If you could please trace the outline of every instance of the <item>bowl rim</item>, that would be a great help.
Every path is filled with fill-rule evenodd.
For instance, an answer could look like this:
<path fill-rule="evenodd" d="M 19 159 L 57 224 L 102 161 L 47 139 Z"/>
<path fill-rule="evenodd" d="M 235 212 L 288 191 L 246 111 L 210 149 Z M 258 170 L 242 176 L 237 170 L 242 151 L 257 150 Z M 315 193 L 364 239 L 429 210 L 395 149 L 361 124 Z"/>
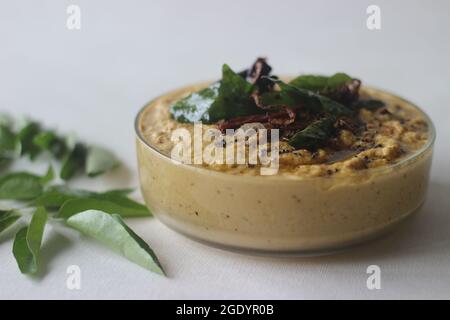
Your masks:
<path fill-rule="evenodd" d="M 191 88 L 206 86 L 214 81 L 196 83 L 171 90 L 157 96 L 146 103 L 140 109 L 135 117 L 134 124 L 135 133 L 138 140 L 164 160 L 172 162 L 173 165 L 182 166 L 188 170 L 192 170 L 211 175 L 220 175 L 221 177 L 254 179 L 287 180 L 302 180 L 331 179 L 342 179 L 350 177 L 364 176 L 370 174 L 387 172 L 397 168 L 406 166 L 414 162 L 433 148 L 436 138 L 436 129 L 431 119 L 425 111 L 414 103 L 408 100 L 403 98 L 398 95 L 386 90 L 371 86 L 364 86 L 364 88 L 386 94 L 415 108 L 423 117 L 426 120 L 430 135 L 428 141 L 419 149 L 399 161 L 389 165 L 375 168 L 370 168 L 353 172 L 351 174 L 342 176 L 338 175 L 327 176 L 307 176 L 291 174 L 259 175 L 251 175 L 231 174 L 227 172 L 215 170 L 204 167 L 187 164 L 173 159 L 159 150 L 145 139 L 140 129 L 140 119 L 144 112 L 156 101 L 170 94 L 180 91 L 185 91 Z"/>

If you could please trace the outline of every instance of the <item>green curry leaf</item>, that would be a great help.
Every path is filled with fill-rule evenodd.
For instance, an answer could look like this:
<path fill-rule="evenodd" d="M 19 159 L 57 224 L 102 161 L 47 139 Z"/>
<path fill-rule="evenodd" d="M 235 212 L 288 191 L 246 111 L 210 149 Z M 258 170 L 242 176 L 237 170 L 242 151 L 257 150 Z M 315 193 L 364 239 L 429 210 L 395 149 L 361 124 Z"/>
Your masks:
<path fill-rule="evenodd" d="M 337 73 L 329 77 L 328 76 L 314 75 L 302 75 L 290 81 L 289 84 L 295 87 L 312 91 L 317 92 L 323 91 L 330 90 L 334 89 L 343 85 L 347 82 L 353 79 L 345 73 Z"/>
<path fill-rule="evenodd" d="M 8 228 L 20 219 L 21 215 L 16 212 L 13 210 L 0 210 L 0 233 L 7 229 Z"/>
<path fill-rule="evenodd" d="M 38 270 L 38 262 L 42 240 L 45 226 L 48 216 L 44 208 L 41 207 L 36 210 L 28 227 L 22 228 L 16 235 L 13 246 L 13 252 L 21 272 L 25 274 L 35 274 Z"/>
<path fill-rule="evenodd" d="M 354 115 L 353 111 L 344 105 L 337 102 L 329 98 L 309 90 L 296 87 L 290 84 L 287 84 L 280 80 L 276 79 L 271 79 L 278 84 L 281 90 L 279 93 L 281 98 L 281 103 L 286 103 L 287 106 L 292 107 L 302 107 L 313 113 L 325 112 L 333 116 L 352 116 Z"/>
<path fill-rule="evenodd" d="M 69 200 L 63 204 L 58 213 L 58 217 L 66 219 L 77 213 L 89 210 L 99 210 L 111 214 L 116 213 L 123 217 L 147 217 L 152 216 L 145 206 L 125 197 L 110 197 L 110 199 L 105 196 L 103 200 L 101 195 L 98 195 L 91 198 L 81 198 Z"/>
<path fill-rule="evenodd" d="M 85 166 L 87 153 L 87 149 L 85 145 L 80 143 L 76 143 L 72 151 L 68 153 L 63 161 L 61 170 L 60 175 L 61 179 L 68 180 L 85 170 Z"/>
<path fill-rule="evenodd" d="M 187 97 L 176 102 L 170 109 L 173 117 L 180 122 L 192 122 L 201 121 L 205 123 L 213 123 L 223 119 L 229 119 L 242 116 L 264 113 L 264 111 L 257 107 L 251 97 L 255 85 L 253 85 L 240 75 L 234 72 L 229 66 L 225 64 L 222 69 L 222 78 L 220 82 L 217 82 L 206 88 L 192 94 Z"/>
<path fill-rule="evenodd" d="M 21 147 L 20 142 L 18 137 L 11 129 L 11 128 L 6 125 L 0 125 L 0 158 L 5 159 L 11 159 L 15 158 L 19 156 L 21 152 Z"/>
<path fill-rule="evenodd" d="M 359 99 L 359 92 L 361 81 L 351 77 L 344 73 L 337 73 L 329 77 L 310 75 L 303 75 L 296 78 L 290 82 L 290 85 L 303 90 L 307 90 L 328 98 L 345 106 L 349 106 Z"/>
<path fill-rule="evenodd" d="M 76 213 L 91 209 L 99 210 L 110 213 L 117 213 L 124 217 L 149 217 L 151 214 L 146 206 L 127 197 L 127 196 L 133 189 L 126 189 L 112 190 L 100 193 L 76 189 L 71 189 L 65 186 L 51 186 L 44 191 L 41 196 L 35 199 L 33 204 L 37 206 L 43 206 L 52 209 L 59 209 L 58 217 L 67 218 Z"/>
<path fill-rule="evenodd" d="M 215 82 L 208 87 L 201 90 L 193 93 L 186 97 L 178 101 L 170 107 L 171 113 L 175 120 L 179 122 L 186 123 L 191 123 L 196 122 L 201 120 L 203 116 L 211 106 L 217 97 L 219 92 L 220 82 Z"/>
<path fill-rule="evenodd" d="M 125 188 L 123 189 L 114 189 L 107 191 L 101 194 L 108 196 L 126 196 L 135 191 L 133 188 Z"/>
<path fill-rule="evenodd" d="M 8 174 L 0 178 L 0 199 L 23 200 L 30 200 L 37 197 L 41 194 L 43 190 L 42 177 L 32 174 L 24 172 L 17 172 Z"/>
<path fill-rule="evenodd" d="M 224 64 L 222 70 L 222 78 L 218 96 L 214 102 L 204 115 L 202 119 L 206 122 L 212 123 L 224 119 L 229 119 L 237 117 L 264 113 L 265 111 L 257 107 L 251 96 L 254 86 L 232 70 L 228 65 Z"/>
<path fill-rule="evenodd" d="M 289 82 L 289 84 L 298 88 L 306 89 L 307 90 L 316 91 L 316 92 L 321 90 L 327 86 L 328 78 L 330 78 L 326 76 L 314 75 L 301 75 L 294 79 Z"/>
<path fill-rule="evenodd" d="M 86 174 L 91 177 L 99 175 L 111 170 L 119 165 L 119 162 L 115 156 L 112 152 L 102 147 L 95 146 L 89 148 L 87 152 L 85 168 Z"/>
<path fill-rule="evenodd" d="M 164 275 L 164 271 L 158 259 L 151 248 L 123 222 L 122 218 L 116 214 L 111 215 L 97 210 L 88 210 L 71 216 L 66 222 L 69 226 L 97 240 L 128 259 L 133 262 L 151 271 Z"/>
<path fill-rule="evenodd" d="M 0 178 L 0 199 L 21 200 L 30 200 L 36 198 L 42 194 L 45 185 L 54 179 L 54 170 L 50 165 L 47 172 L 44 176 L 40 176 L 26 172 L 18 172 L 10 173 L 5 175 Z"/>
<path fill-rule="evenodd" d="M 48 169 L 46 174 L 40 178 L 42 179 L 40 180 L 43 185 L 45 185 L 52 181 L 55 177 L 55 173 L 53 167 L 50 165 Z"/>
<path fill-rule="evenodd" d="M 326 88 L 324 89 L 332 90 L 339 87 L 344 85 L 348 82 L 352 80 L 352 77 L 344 73 L 337 73 L 332 76 L 328 78 Z"/>
<path fill-rule="evenodd" d="M 51 209 L 58 208 L 63 205 L 67 201 L 73 199 L 82 198 L 86 198 L 90 197 L 93 193 L 89 191 L 68 188 L 67 186 L 58 185 L 56 186 L 51 186 L 46 189 L 42 194 L 33 201 L 33 205 L 46 207 Z"/>
<path fill-rule="evenodd" d="M 42 151 L 38 146 L 33 143 L 34 139 L 41 131 L 41 125 L 36 122 L 32 121 L 27 123 L 20 131 L 18 135 L 21 145 L 22 155 L 29 155 L 30 158 L 33 159 Z"/>
<path fill-rule="evenodd" d="M 45 131 L 36 135 L 33 139 L 33 143 L 42 150 L 46 150 L 50 152 L 56 159 L 61 159 L 67 151 L 68 147 L 66 144 L 65 139 L 58 136 L 55 132 L 51 131 Z"/>
<path fill-rule="evenodd" d="M 324 118 L 314 122 L 307 127 L 301 131 L 297 132 L 294 136 L 289 139 L 288 143 L 292 146 L 297 149 L 303 148 L 308 149 L 312 149 L 317 147 L 332 137 L 334 130 L 334 118 Z"/>
<path fill-rule="evenodd" d="M 366 100 L 359 100 L 355 102 L 352 106 L 353 108 L 360 109 L 365 108 L 363 109 L 373 110 L 371 111 L 384 107 L 385 105 L 385 103 L 379 100 L 372 99 L 368 99 Z"/>

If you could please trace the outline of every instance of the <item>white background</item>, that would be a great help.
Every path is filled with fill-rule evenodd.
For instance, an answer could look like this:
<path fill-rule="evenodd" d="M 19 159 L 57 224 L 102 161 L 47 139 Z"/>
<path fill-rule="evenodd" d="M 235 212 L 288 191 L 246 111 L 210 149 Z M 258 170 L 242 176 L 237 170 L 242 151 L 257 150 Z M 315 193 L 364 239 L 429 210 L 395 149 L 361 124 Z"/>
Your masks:
<path fill-rule="evenodd" d="M 84 178 L 73 183 L 78 186 L 95 189 L 138 186 L 135 155 L 133 122 L 136 112 L 149 99 L 178 86 L 219 77 L 221 64 L 226 62 L 238 70 L 247 66 L 259 55 L 267 56 L 278 74 L 296 74 L 300 72 L 330 73 L 343 71 L 362 79 L 365 83 L 392 91 L 414 101 L 425 109 L 435 122 L 438 134 L 428 199 L 420 212 L 394 233 L 384 238 L 335 256 L 295 259 L 261 258 L 226 252 L 193 242 L 173 232 L 154 219 L 129 221 L 130 225 L 155 249 L 167 271 L 167 279 L 144 270 L 86 238 L 48 228 L 42 250 L 42 267 L 38 277 L 30 278 L 20 274 L 11 252 L 11 232 L 0 236 L 0 298 L 225 298 L 450 298 L 450 169 L 448 140 L 450 136 L 450 1 L 265 1 L 218 1 L 206 0 L 176 1 L 36 0 L 22 1 L 1 1 L 0 8 L 0 110 L 17 115 L 30 115 L 64 132 L 76 131 L 83 140 L 108 146 L 116 152 L 127 166 L 95 182 Z M 82 269 L 82 290 L 72 292 L 66 288 L 66 268 L 74 263 Z M 382 31 L 371 31 L 366 28 L 366 7 L 373 3 L 381 7 Z M 380 265 L 382 273 L 382 290 L 366 289 L 366 268 L 372 264 Z M 81 31 L 66 30 L 66 8 L 71 3 L 81 7 Z"/>

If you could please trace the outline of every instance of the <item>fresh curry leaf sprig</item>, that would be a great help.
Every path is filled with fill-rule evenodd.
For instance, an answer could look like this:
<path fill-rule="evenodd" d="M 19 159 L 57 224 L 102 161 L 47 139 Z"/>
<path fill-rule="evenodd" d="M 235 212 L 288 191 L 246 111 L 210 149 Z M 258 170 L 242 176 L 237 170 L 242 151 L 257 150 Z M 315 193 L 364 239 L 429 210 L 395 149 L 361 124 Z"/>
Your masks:
<path fill-rule="evenodd" d="M 25 274 L 36 274 L 39 270 L 39 261 L 45 226 L 49 223 L 59 223 L 89 235 L 117 251 L 133 262 L 160 274 L 164 272 L 156 256 L 147 244 L 140 238 L 123 222 L 122 217 L 152 217 L 146 206 L 130 198 L 131 189 L 119 189 L 102 192 L 96 192 L 71 188 L 66 185 L 54 184 L 55 174 L 52 165 L 43 176 L 28 172 L 11 172 L 3 165 L 0 172 L 0 200 L 8 200 L 8 205 L 13 204 L 13 208 L 3 209 L 4 205 L 0 211 L 0 235 L 31 213 L 31 222 L 16 233 L 13 245 L 13 253 L 21 272 Z M 0 166 L 11 162 L 23 156 L 27 156 L 34 162 L 41 153 L 48 152 L 52 158 L 61 162 L 60 178 L 65 181 L 81 173 L 91 177 L 96 177 L 116 167 L 118 162 L 113 153 L 101 147 L 87 145 L 76 141 L 71 137 L 60 136 L 55 131 L 47 130 L 38 122 L 27 122 L 19 128 L 9 117 L 0 116 Z"/>
<path fill-rule="evenodd" d="M 73 228 L 94 238 L 105 244 L 135 263 L 160 274 L 165 274 L 156 256 L 144 240 L 138 237 L 123 221 L 122 217 L 151 217 L 150 211 L 142 204 L 135 201 L 128 197 L 132 189 L 117 189 L 104 192 L 96 192 L 79 189 L 72 189 L 64 185 L 51 185 L 54 175 L 51 166 L 46 174 L 41 176 L 25 172 L 10 173 L 0 178 L 0 199 L 16 200 L 28 207 L 23 211 L 34 211 L 31 220 L 28 226 L 21 228 L 16 234 L 13 246 L 13 254 L 22 273 L 29 274 L 36 274 L 39 269 L 39 258 L 44 230 L 47 221 L 63 222 L 68 227 Z M 16 223 L 24 215 L 15 210 L 0 210 L 0 234 Z"/>
<path fill-rule="evenodd" d="M 10 118 L 4 116 L 0 118 L 0 164 L 10 162 L 22 156 L 28 156 L 31 160 L 35 160 L 42 153 L 47 152 L 56 160 L 61 161 L 61 166 L 60 177 L 64 180 L 69 180 L 77 175 L 82 174 L 92 177 L 99 175 L 111 170 L 120 164 L 113 153 L 101 147 L 88 145 L 84 143 L 72 140 L 70 136 L 66 137 L 58 134 L 52 130 L 45 129 L 42 125 L 35 121 L 28 121 L 22 125 L 15 124 Z"/>

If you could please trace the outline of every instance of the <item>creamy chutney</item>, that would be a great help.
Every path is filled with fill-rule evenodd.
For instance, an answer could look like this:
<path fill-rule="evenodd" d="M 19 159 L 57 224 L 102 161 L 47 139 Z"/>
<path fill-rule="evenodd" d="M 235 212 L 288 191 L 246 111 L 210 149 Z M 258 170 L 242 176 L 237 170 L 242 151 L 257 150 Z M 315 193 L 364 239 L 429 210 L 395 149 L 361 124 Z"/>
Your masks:
<path fill-rule="evenodd" d="M 171 132 L 181 127 L 191 132 L 194 124 L 177 121 L 170 112 L 170 106 L 181 99 L 208 86 L 204 84 L 180 89 L 157 98 L 144 107 L 136 119 L 137 141 L 137 150 L 142 191 L 146 202 L 151 210 L 164 224 L 188 236 L 217 246 L 262 253 L 293 254 L 309 254 L 338 248 L 363 241 L 385 232 L 415 211 L 423 203 L 427 189 L 435 133 L 431 121 L 420 109 L 407 101 L 383 91 L 361 86 L 359 98 L 380 99 L 384 106 L 374 109 L 358 108 L 355 118 L 360 128 L 354 131 L 345 125 L 336 129 L 328 141 L 313 148 L 294 148 L 284 140 L 280 141 L 279 169 L 277 175 L 263 176 L 259 175 L 258 165 L 241 164 L 237 165 L 190 165 L 174 162 L 169 158 L 172 149 Z M 204 124 L 205 127 L 220 128 L 221 122 Z"/>

